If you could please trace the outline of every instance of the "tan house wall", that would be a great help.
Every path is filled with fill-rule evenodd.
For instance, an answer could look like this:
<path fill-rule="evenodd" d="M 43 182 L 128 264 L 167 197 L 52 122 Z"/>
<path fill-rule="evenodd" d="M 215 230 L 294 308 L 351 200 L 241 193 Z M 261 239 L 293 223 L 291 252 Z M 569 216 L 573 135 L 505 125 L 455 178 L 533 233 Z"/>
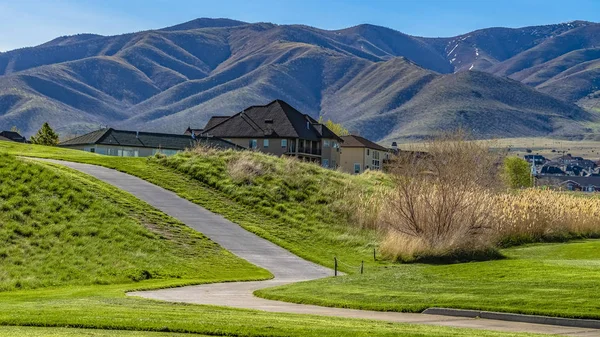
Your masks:
<path fill-rule="evenodd" d="M 354 166 L 355 163 L 360 164 L 360 173 L 364 172 L 365 168 L 365 158 L 366 148 L 350 148 L 346 147 L 341 149 L 341 157 L 340 155 L 341 163 L 341 168 L 344 172 L 351 173 L 355 173 Z"/>
<path fill-rule="evenodd" d="M 282 138 L 267 138 L 269 142 L 267 149 L 264 146 L 264 142 L 265 138 L 256 138 L 257 143 L 257 147 L 256 149 L 262 152 L 269 153 L 278 156 L 285 154 L 290 146 L 291 142 L 295 142 L 295 140 L 288 139 L 287 144 L 287 148 L 282 147 L 281 144 Z M 235 144 L 249 149 L 249 144 L 250 140 L 255 138 L 222 138 Z"/>

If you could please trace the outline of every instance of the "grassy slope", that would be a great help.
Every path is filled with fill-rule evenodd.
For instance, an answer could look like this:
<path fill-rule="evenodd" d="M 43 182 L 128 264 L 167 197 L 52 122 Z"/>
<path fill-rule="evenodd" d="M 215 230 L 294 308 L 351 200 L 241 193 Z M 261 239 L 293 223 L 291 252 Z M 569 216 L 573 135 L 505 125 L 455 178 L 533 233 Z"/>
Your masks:
<path fill-rule="evenodd" d="M 357 272 L 356 268 L 363 259 L 367 264 L 373 264 L 373 250 L 376 244 L 375 233 L 348 229 L 347 220 L 328 210 L 328 205 L 319 203 L 332 200 L 335 189 L 343 184 L 344 179 L 352 179 L 355 187 L 361 184 L 376 184 L 377 177 L 359 178 L 318 168 L 313 165 L 308 165 L 309 171 L 297 177 L 297 182 L 285 181 L 288 176 L 282 176 L 282 161 L 274 161 L 273 165 L 277 165 L 277 173 L 264 178 L 273 177 L 267 188 L 242 184 L 234 184 L 225 174 L 225 162 L 227 154 L 219 156 L 189 158 L 184 155 L 164 161 L 142 158 L 126 158 L 102 156 L 81 151 L 6 142 L 0 141 L 0 152 L 7 152 L 24 156 L 59 159 L 94 164 L 116 169 L 139 177 L 176 193 L 180 196 L 202 206 L 283 247 L 306 259 L 328 266 L 333 268 L 333 259 L 336 255 L 342 262 L 352 266 L 340 265 L 340 269 L 347 272 Z M 298 202 L 299 198 L 292 196 L 293 193 L 307 195 L 304 189 L 312 191 L 318 190 L 324 196 L 317 198 L 317 193 L 311 193 L 308 200 Z M 274 157 L 256 154 L 260 161 L 273 161 Z M 284 201 L 274 199 L 273 193 L 277 195 L 286 194 L 289 198 Z M 256 199 L 245 199 L 250 193 L 261 199 L 255 204 Z M 276 200 L 279 207 L 271 207 Z M 271 186 L 282 191 L 269 190 Z M 266 199 L 265 203 L 261 203 L 262 199 Z M 289 213 L 281 216 L 282 212 Z"/>
<path fill-rule="evenodd" d="M 526 334 L 500 333 L 419 325 L 397 324 L 312 316 L 271 313 L 203 306 L 175 304 L 135 298 L 126 298 L 125 291 L 166 287 L 185 284 L 232 279 L 248 279 L 268 276 L 264 272 L 230 255 L 172 219 L 154 211 L 131 196 L 86 176 L 64 168 L 20 162 L 3 154 L 3 173 L 9 173 L 15 184 L 4 181 L 3 190 L 15 185 L 17 189 L 27 185 L 30 189 L 28 199 L 36 202 L 31 205 L 18 205 L 6 193 L 1 196 L 12 203 L 11 210 L 2 214 L 3 217 L 20 211 L 24 216 L 25 224 L 32 224 L 42 216 L 56 217 L 45 226 L 64 225 L 58 238 L 64 235 L 67 242 L 58 241 L 66 252 L 48 251 L 46 255 L 51 257 L 56 254 L 78 254 L 65 256 L 65 260 L 78 261 L 83 268 L 101 263 L 94 254 L 117 255 L 126 261 L 128 254 L 136 255 L 140 252 L 129 249 L 139 244 L 134 241 L 160 236 L 144 229 L 140 223 L 151 223 L 161 230 L 162 236 L 173 235 L 184 247 L 161 246 L 163 255 L 151 261 L 154 267 L 164 261 L 163 267 L 170 273 L 156 273 L 157 278 L 134 283 L 128 275 L 104 279 L 106 283 L 130 282 L 122 284 L 102 285 L 77 285 L 81 283 L 99 283 L 92 280 L 80 281 L 77 270 L 59 271 L 74 277 L 60 281 L 69 285 L 37 289 L 25 289 L 0 292 L 0 326 L 76 327 L 98 329 L 97 335 L 112 335 L 101 329 L 118 330 L 200 333 L 215 335 L 260 336 L 338 336 L 341 331 L 350 336 L 530 336 Z M 128 242 L 127 251 L 111 250 L 91 238 L 100 238 L 105 229 L 91 226 L 98 221 L 100 216 L 105 226 L 115 220 L 123 227 L 131 226 L 144 235 L 138 236 L 133 231 L 131 240 L 124 235 L 117 242 Z M 35 258 L 23 259 L 22 264 L 6 264 L 3 270 L 17 270 L 19 278 L 28 273 L 29 277 L 45 279 L 44 270 L 32 266 L 27 272 L 20 267 L 40 263 L 47 260 L 42 251 L 30 250 L 25 251 L 36 252 Z M 167 179 L 177 177 L 157 174 L 151 169 L 161 170 L 161 166 L 149 165 L 143 160 L 119 160 L 115 157 L 112 163 L 134 170 L 140 175 L 146 174 Z M 0 327 L 0 334 L 18 335 L 77 334 L 81 331 Z M 64 215 L 46 214 L 41 203 L 61 200 Z M 88 238 L 84 245 L 95 247 L 89 254 L 69 243 L 71 239 Z M 89 211 L 83 210 L 72 214 L 71 210 L 76 200 L 86 200 Z M 52 235 L 44 237 L 33 231 L 29 241 L 43 243 L 47 240 L 55 240 Z M 0 146 L 22 154 L 27 147 L 12 148 L 13 144 L 0 142 Z M 107 164 L 112 158 L 89 156 L 88 161 Z M 186 258 L 205 272 L 195 275 L 193 268 L 186 268 Z M 168 261 L 169 252 L 188 254 L 179 260 Z M 26 240 L 15 238 L 15 244 L 2 248 L 26 247 Z M 1 229 L 15 233 L 16 224 L 10 221 Z M 194 279 L 177 278 L 174 273 L 193 273 Z M 48 285 L 53 283 L 22 283 L 20 288 Z M 52 198 L 49 193 L 65 193 L 64 198 Z M 83 230 L 99 231 L 90 236 Z M 22 207 L 32 207 L 31 211 L 23 212 Z M 73 157 L 86 153 L 70 152 Z M 177 264 L 177 271 L 168 269 Z M 29 148 L 44 151 L 42 147 Z M 186 181 L 169 181 L 178 184 Z M 112 249 L 114 242 L 107 241 Z M 194 255 L 194 247 L 200 250 Z M 207 249 L 215 254 L 206 254 Z"/>
<path fill-rule="evenodd" d="M 599 295 L 600 287 L 600 240 L 563 244 L 530 245 L 502 251 L 510 258 L 505 260 L 447 265 L 403 265 L 371 271 L 367 271 L 365 275 L 357 275 L 313 281 L 259 291 L 259 295 L 270 298 L 303 303 L 377 310 L 419 312 L 429 307 L 448 307 L 558 316 L 600 319 Z"/>
<path fill-rule="evenodd" d="M 0 242 L 5 242 L 0 248 L 0 290 L 67 285 L 105 284 L 124 283 L 152 278 L 167 279 L 180 279 L 195 283 L 228 280 L 268 278 L 270 274 L 229 253 L 202 235 L 190 229 L 174 219 L 160 213 L 129 195 L 81 175 L 29 163 L 4 154 L 0 154 Z M 212 266 L 231 266 L 231 268 L 208 268 Z"/>

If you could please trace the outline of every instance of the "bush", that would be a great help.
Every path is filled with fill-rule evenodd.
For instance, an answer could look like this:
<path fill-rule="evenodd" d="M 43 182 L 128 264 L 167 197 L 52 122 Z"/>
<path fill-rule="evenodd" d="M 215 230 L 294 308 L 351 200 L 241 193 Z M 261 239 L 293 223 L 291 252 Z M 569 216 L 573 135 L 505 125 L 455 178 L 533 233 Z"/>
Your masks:
<path fill-rule="evenodd" d="M 511 188 L 518 188 L 533 187 L 533 178 L 531 177 L 530 164 L 523 159 L 516 157 L 507 157 L 504 161 L 503 172 L 503 176 L 507 185 Z"/>
<path fill-rule="evenodd" d="M 385 232 L 386 238 L 381 248 L 384 254 L 396 259 L 405 260 L 413 260 L 418 256 L 442 256 L 453 255 L 457 252 L 466 252 L 489 251 L 493 245 L 490 239 L 494 221 L 491 217 L 494 191 L 499 187 L 497 169 L 500 156 L 489 151 L 489 144 L 470 141 L 466 134 L 460 132 L 441 137 L 426 144 L 427 156 L 420 153 L 401 154 L 390 169 L 395 182 L 394 188 L 386 194 L 379 216 L 380 229 Z"/>

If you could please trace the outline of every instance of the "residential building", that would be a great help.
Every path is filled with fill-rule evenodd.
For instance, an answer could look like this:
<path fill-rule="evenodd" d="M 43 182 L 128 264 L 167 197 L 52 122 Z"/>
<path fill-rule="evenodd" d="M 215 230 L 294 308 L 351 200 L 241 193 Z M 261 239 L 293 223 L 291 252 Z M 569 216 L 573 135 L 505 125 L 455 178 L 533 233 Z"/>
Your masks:
<path fill-rule="evenodd" d="M 349 173 L 358 174 L 363 172 L 366 170 L 381 170 L 383 167 L 383 162 L 390 159 L 390 150 L 367 139 L 356 135 L 342 136 L 343 141 L 342 145 L 341 160 L 341 166 L 342 170 Z"/>
<path fill-rule="evenodd" d="M 571 191 L 596 192 L 600 192 L 600 176 L 588 176 L 584 177 L 576 176 L 543 176 L 538 179 L 537 184 L 541 186 L 553 186 L 565 189 Z"/>
<path fill-rule="evenodd" d="M 60 143 L 59 146 L 67 148 L 76 149 L 105 155 L 131 157 L 145 157 L 154 155 L 159 152 L 166 155 L 172 155 L 176 153 L 192 147 L 198 144 L 205 144 L 213 147 L 227 149 L 233 148 L 242 149 L 236 145 L 218 138 L 194 136 L 188 135 L 158 133 L 118 130 L 110 128 L 106 128 L 89 133 Z"/>
<path fill-rule="evenodd" d="M 27 141 L 25 137 L 21 136 L 18 132 L 12 131 L 1 131 L 0 134 L 0 140 L 5 141 L 10 141 L 22 143 L 26 143 Z"/>
<path fill-rule="evenodd" d="M 201 136 L 218 137 L 247 148 L 280 156 L 284 155 L 293 156 L 305 161 L 315 162 L 327 168 L 338 168 L 340 161 L 340 144 L 343 140 L 326 127 L 308 115 L 300 112 L 282 100 L 276 100 L 266 105 L 258 106 L 252 106 L 232 116 L 220 116 L 212 117 L 203 129 Z M 194 132 L 190 130 L 185 132 Z"/>

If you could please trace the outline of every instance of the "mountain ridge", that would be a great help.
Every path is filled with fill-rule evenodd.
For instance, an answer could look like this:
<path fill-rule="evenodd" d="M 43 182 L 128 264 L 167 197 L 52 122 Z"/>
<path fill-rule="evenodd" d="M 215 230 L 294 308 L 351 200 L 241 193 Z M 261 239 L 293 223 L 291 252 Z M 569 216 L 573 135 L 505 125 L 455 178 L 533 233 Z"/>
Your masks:
<path fill-rule="evenodd" d="M 367 24 L 336 30 L 325 30 L 303 25 L 278 25 L 267 23 L 248 23 L 236 20 L 199 18 L 185 23 L 159 29 L 113 36 L 82 34 L 57 38 L 38 46 L 0 53 L 0 125 L 18 127 L 30 136 L 47 119 L 64 134 L 78 134 L 106 125 L 155 131 L 181 132 L 188 126 L 201 127 L 211 115 L 232 114 L 250 105 L 264 104 L 273 99 L 283 99 L 305 113 L 333 119 L 375 140 L 422 138 L 460 120 L 469 128 L 502 115 L 511 116 L 516 121 L 500 127 L 492 125 L 476 132 L 478 137 L 517 137 L 527 135 L 575 137 L 591 132 L 589 125 L 597 120 L 595 114 L 584 110 L 600 107 L 599 74 L 600 55 L 595 46 L 600 23 L 579 22 L 533 27 L 484 29 L 450 38 L 429 38 L 415 37 L 387 28 Z M 501 80 L 502 76 L 517 80 L 525 84 Z M 447 86 L 456 86 L 465 92 L 453 90 Z M 521 97 L 523 102 L 514 101 L 513 97 Z M 452 75 L 470 72 L 467 76 Z"/>

